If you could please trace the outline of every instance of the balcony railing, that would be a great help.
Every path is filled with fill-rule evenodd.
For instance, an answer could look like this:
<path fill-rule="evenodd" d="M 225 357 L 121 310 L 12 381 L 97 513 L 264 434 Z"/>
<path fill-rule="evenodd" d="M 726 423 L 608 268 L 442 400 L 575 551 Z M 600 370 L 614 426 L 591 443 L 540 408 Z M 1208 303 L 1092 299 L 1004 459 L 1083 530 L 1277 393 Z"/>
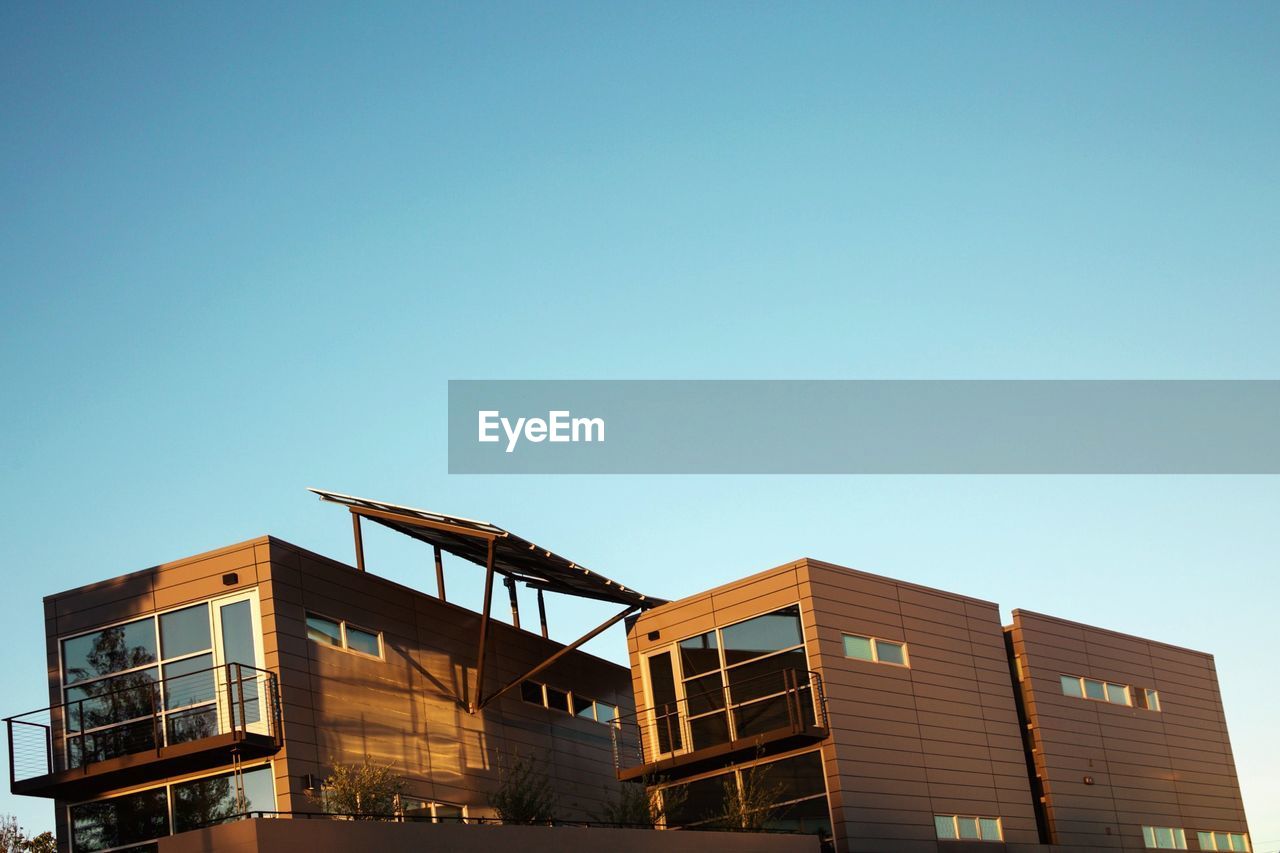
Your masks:
<path fill-rule="evenodd" d="M 647 775 L 666 774 L 679 768 L 692 773 L 698 764 L 732 757 L 736 754 L 782 745 L 786 742 L 820 740 L 827 735 L 828 718 L 821 676 L 817 672 L 785 669 L 696 692 L 668 703 L 638 710 L 633 714 L 618 718 L 612 732 L 615 765 L 619 779 L 635 779 Z"/>
<path fill-rule="evenodd" d="M 228 746 L 271 751 L 279 747 L 281 730 L 278 679 L 274 673 L 238 663 L 228 664 L 154 679 L 149 671 L 113 678 L 76 690 L 82 694 L 72 701 L 5 719 L 10 756 L 10 780 L 12 792 L 55 797 L 70 782 L 83 789 L 84 778 L 136 768 L 151 761 L 169 759 L 201 764 L 200 754 Z M 205 763 L 218 757 L 205 755 Z"/>

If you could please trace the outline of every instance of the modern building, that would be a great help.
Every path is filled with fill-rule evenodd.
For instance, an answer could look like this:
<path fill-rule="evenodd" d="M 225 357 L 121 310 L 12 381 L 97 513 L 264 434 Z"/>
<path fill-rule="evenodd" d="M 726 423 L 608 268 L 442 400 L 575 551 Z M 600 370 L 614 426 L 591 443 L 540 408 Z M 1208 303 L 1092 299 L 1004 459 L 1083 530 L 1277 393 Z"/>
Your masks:
<path fill-rule="evenodd" d="M 636 713 L 619 721 L 636 738 L 619 775 L 678 793 L 667 816 L 672 825 L 712 825 L 723 820 L 725 783 L 768 792 L 775 825 L 820 829 L 840 851 L 944 851 L 962 848 L 1030 851 L 1182 849 L 1249 850 L 1248 833 L 1212 659 L 1208 655 L 1016 610 L 1012 627 L 1002 627 L 997 604 L 806 559 L 647 610 L 627 624 Z"/>
<path fill-rule="evenodd" d="M 1212 662 L 1206 655 L 1018 611 L 1006 628 L 994 603 L 802 559 L 675 602 L 646 596 L 491 524 L 317 490 L 350 513 L 356 556 L 352 567 L 268 536 L 48 597 L 45 601 L 50 707 L 7 719 L 13 792 L 54 800 L 60 849 L 69 853 L 405 849 L 562 849 L 587 843 L 624 852 L 690 847 L 783 853 L 866 851 L 1147 849 L 1248 850 L 1248 836 Z M 700 830 L 697 842 L 640 830 L 490 826 L 501 767 L 524 758 L 537 762 L 552 786 L 562 818 L 591 823 L 624 786 L 658 794 L 665 829 Z M 293 820 L 323 811 L 317 789 L 336 764 L 390 764 L 407 785 L 395 812 L 406 824 Z M 365 572 L 362 525 L 373 523 L 416 539 L 433 549 L 435 592 L 412 589 Z M 568 645 L 548 639 L 544 592 L 581 596 L 617 605 L 616 614 Z M 484 606 L 478 614 L 446 600 L 444 554 L 484 568 Z M 581 651 L 582 644 L 624 621 L 630 670 Z M 536 591 L 536 630 L 522 629 L 515 585 Z M 498 580 L 508 589 L 512 625 L 492 618 Z"/>

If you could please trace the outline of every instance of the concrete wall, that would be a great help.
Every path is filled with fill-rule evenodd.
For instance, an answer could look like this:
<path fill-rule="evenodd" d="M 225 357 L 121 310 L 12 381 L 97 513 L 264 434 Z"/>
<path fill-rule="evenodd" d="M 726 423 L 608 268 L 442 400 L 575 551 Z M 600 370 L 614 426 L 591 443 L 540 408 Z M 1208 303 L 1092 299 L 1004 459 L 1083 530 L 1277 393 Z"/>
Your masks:
<path fill-rule="evenodd" d="M 1212 657 L 1206 654 L 1028 612 L 1016 611 L 1009 633 L 1014 651 L 1020 659 L 1023 677 L 1020 685 L 1035 747 L 1035 764 L 1044 788 L 1052 838 L 1056 843 L 1086 845 L 1100 849 L 1143 850 L 1142 825 L 1178 827 L 1186 830 L 1189 849 L 1198 849 L 1196 831 L 1248 832 Z M 1159 690 L 1160 712 L 1062 695 L 1060 675 L 1078 676 Z"/>
<path fill-rule="evenodd" d="M 359 822 L 293 820 L 248 820 L 174 836 L 159 842 L 159 853 L 355 853 L 370 851 L 437 850 L 453 853 L 488 853 L 495 850 L 518 850 L 522 853 L 561 853 L 565 851 L 609 851 L 613 853 L 705 853 L 710 850 L 725 853 L 818 853 L 819 843 L 814 836 L 715 832 L 666 832 L 657 830 L 565 827 Z"/>

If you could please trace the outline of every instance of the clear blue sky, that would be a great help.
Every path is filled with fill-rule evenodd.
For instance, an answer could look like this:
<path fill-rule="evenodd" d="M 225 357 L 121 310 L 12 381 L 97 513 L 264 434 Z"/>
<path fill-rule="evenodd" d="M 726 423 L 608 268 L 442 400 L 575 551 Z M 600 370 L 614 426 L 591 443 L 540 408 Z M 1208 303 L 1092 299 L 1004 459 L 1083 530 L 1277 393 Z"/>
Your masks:
<path fill-rule="evenodd" d="M 1277 378 L 1280 366 L 1280 7 L 1275 4 L 377 4 L 9 4 L 0 7 L 0 182 L 1 532 L 4 544 L 5 714 L 43 706 L 42 595 L 268 532 L 349 560 L 347 519 L 302 490 L 309 484 L 493 520 L 634 586 L 673 598 L 804 554 L 1214 652 L 1257 851 L 1280 849 L 1280 681 L 1275 660 L 1280 483 L 1275 477 L 514 478 L 446 476 L 444 403 L 449 378 Z M 386 535 L 370 537 L 371 569 L 408 582 L 428 582 L 427 555 Z M 565 638 L 600 620 L 594 606 L 554 602 L 554 629 Z M 52 826 L 48 804 L 5 796 L 0 806 L 34 829 Z M 473 573 L 459 565 L 452 588 L 478 603 Z M 621 632 L 593 643 L 595 652 L 621 658 Z"/>

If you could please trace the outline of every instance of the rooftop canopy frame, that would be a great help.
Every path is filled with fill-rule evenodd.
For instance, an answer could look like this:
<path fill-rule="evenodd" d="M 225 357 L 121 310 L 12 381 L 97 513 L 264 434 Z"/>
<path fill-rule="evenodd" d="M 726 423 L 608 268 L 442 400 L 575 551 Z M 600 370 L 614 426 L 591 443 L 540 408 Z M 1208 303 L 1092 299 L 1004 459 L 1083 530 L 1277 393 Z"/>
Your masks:
<path fill-rule="evenodd" d="M 439 553 L 444 551 L 485 568 L 485 587 L 476 658 L 476 685 L 467 709 L 473 714 L 526 679 L 532 677 L 632 613 L 667 602 L 640 593 L 490 523 L 313 488 L 308 489 L 322 500 L 347 507 L 352 516 L 357 568 L 365 570 L 361 522 L 364 518 L 430 545 L 435 549 L 438 596 L 444 598 L 444 582 Z M 518 613 L 515 606 L 514 585 L 518 581 L 538 592 L 540 617 L 544 638 L 546 632 L 542 593 L 548 591 L 624 605 L 625 609 L 572 643 L 563 647 L 525 674 L 485 697 L 483 693 L 485 664 L 495 574 L 504 576 L 512 594 L 513 620 L 518 627 Z"/>

